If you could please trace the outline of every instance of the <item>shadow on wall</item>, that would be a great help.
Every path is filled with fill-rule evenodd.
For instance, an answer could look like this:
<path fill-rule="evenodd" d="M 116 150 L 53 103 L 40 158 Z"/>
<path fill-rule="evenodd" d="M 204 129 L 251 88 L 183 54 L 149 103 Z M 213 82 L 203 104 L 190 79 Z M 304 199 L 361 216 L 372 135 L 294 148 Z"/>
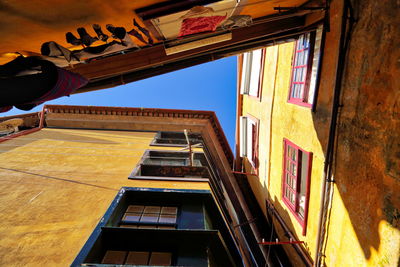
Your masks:
<path fill-rule="evenodd" d="M 371 249 L 378 251 L 382 242 L 388 243 L 394 237 L 382 235 L 379 231 L 379 225 L 383 220 L 396 229 L 400 230 L 400 94 L 399 88 L 400 66 L 398 60 L 400 56 L 400 39 L 398 8 L 398 3 L 394 0 L 380 1 L 369 0 L 365 1 L 352 1 L 358 20 L 354 26 L 346 62 L 342 86 L 341 106 L 338 121 L 334 172 L 334 178 L 341 198 L 348 213 L 355 232 L 366 259 L 371 259 Z M 314 116 L 314 126 L 322 145 L 326 150 L 326 143 L 328 139 L 328 127 L 330 119 L 330 105 L 324 105 L 324 101 L 330 103 L 321 91 Z"/>

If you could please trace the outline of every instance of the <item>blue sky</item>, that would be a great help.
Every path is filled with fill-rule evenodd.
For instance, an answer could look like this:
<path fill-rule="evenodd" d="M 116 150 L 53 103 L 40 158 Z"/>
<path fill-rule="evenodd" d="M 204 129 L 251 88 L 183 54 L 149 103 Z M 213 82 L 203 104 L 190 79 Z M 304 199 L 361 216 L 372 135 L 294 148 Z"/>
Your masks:
<path fill-rule="evenodd" d="M 226 136 L 232 148 L 234 147 L 236 104 L 236 56 L 227 58 L 169 73 L 117 87 L 91 92 L 77 94 L 47 102 L 46 104 L 82 105 L 103 106 L 132 107 L 159 108 L 188 109 L 195 110 L 208 110 L 216 112 L 218 118 L 224 130 Z M 6 116 L 42 110 L 42 105 L 41 105 L 28 112 L 24 112 L 15 108 L 8 112 L 0 114 L 0 116 Z"/>

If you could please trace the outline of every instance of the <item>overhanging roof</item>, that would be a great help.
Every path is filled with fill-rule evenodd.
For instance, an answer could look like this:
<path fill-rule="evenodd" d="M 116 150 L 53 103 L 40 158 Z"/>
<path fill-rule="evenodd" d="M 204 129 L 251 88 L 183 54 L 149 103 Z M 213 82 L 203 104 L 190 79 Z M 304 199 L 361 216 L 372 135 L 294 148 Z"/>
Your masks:
<path fill-rule="evenodd" d="M 199 34 L 190 37 L 171 40 L 161 40 L 154 37 L 155 45 L 148 46 L 137 39 L 133 39 L 142 49 L 131 51 L 93 60 L 86 64 L 77 64 L 70 69 L 81 74 L 90 80 L 89 84 L 77 92 L 83 92 L 111 87 L 202 63 L 229 56 L 260 46 L 277 39 L 295 35 L 304 30 L 315 22 L 322 19 L 324 15 L 323 7 L 318 5 L 319 1 L 293 0 L 262 1 L 257 0 L 241 0 L 233 10 L 227 10 L 227 15 L 250 15 L 253 20 L 253 25 L 225 30 L 219 29 L 213 33 Z M 144 20 L 140 12 L 141 8 L 155 10 L 152 5 L 159 3 L 166 3 L 170 13 L 179 10 L 171 7 L 178 1 L 143 0 L 118 2 L 118 5 L 107 4 L 99 0 L 92 0 L 80 2 L 66 0 L 56 4 L 49 0 L 36 1 L 15 1 L 0 4 L 0 20 L 3 26 L 0 31 L 3 40 L 0 49 L 0 63 L 11 59 L 9 52 L 20 52 L 27 55 L 39 53 L 41 44 L 47 41 L 54 41 L 72 50 L 79 48 L 69 45 L 65 40 L 65 33 L 71 31 L 76 35 L 76 28 L 84 26 L 93 37 L 94 33 L 91 27 L 94 23 L 100 24 L 105 32 L 105 25 L 110 23 L 116 26 L 122 26 L 130 31 L 133 17 L 144 27 L 151 31 L 149 22 Z M 179 1 L 180 3 L 190 2 L 207 3 L 212 6 L 214 2 L 218 3 L 234 0 L 214 1 L 198 0 L 194 1 Z M 166 48 L 172 47 L 178 52 L 167 55 Z M 189 49 L 180 51 L 182 45 L 189 45 Z M 287 9 L 277 10 L 283 7 L 290 7 Z M 304 6 L 313 8 L 304 10 Z"/>

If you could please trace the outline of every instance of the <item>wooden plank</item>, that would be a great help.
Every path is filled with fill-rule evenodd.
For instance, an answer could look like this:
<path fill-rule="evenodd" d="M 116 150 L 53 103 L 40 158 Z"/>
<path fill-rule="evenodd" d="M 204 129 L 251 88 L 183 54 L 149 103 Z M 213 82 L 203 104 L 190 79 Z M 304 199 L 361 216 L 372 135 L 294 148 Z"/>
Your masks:
<path fill-rule="evenodd" d="M 88 64 L 81 64 L 74 67 L 73 71 L 79 73 L 90 80 L 110 77 L 121 74 L 154 67 L 167 63 L 187 59 L 198 54 L 207 53 L 211 53 L 216 50 L 221 48 L 228 47 L 266 36 L 280 34 L 284 34 L 285 32 L 303 27 L 305 18 L 302 15 L 297 17 L 291 17 L 279 20 L 270 21 L 262 23 L 257 23 L 251 26 L 232 30 L 232 39 L 230 40 L 170 55 L 166 55 L 165 50 L 163 45 L 158 45 L 133 52 L 96 60 Z"/>

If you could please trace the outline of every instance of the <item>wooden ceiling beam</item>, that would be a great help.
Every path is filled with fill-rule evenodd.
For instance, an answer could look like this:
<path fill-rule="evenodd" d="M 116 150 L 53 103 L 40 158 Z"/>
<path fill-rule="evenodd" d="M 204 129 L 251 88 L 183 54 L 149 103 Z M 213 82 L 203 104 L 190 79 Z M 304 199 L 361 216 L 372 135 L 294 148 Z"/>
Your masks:
<path fill-rule="evenodd" d="M 162 44 L 132 52 L 99 59 L 86 64 L 81 64 L 74 66 L 73 71 L 79 73 L 85 77 L 92 81 L 104 79 L 122 74 L 150 68 L 177 61 L 184 60 L 196 55 L 203 54 L 212 53 L 218 49 L 230 47 L 266 36 L 284 34 L 286 32 L 304 27 L 305 20 L 305 16 L 295 16 L 288 18 L 258 23 L 257 22 L 250 26 L 232 30 L 232 38 L 231 40 L 209 45 L 170 55 L 166 55 L 164 46 Z"/>

